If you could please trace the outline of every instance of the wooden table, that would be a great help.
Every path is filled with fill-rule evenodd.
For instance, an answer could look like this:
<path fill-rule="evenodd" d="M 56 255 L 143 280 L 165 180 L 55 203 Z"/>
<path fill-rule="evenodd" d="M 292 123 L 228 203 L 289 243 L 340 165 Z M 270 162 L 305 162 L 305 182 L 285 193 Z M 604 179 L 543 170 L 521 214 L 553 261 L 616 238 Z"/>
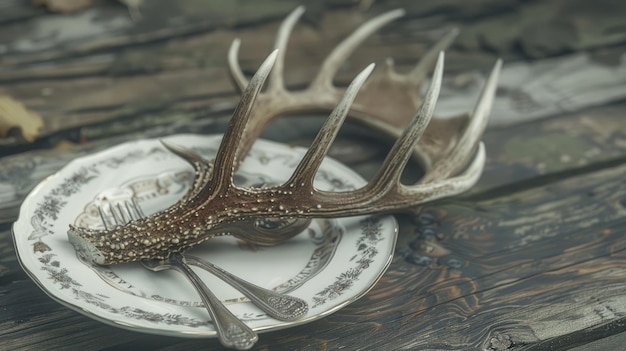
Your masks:
<path fill-rule="evenodd" d="M 256 350 L 611 350 L 626 349 L 626 61 L 625 4 L 614 1 L 474 1 L 345 1 L 308 1 L 308 13 L 293 34 L 287 58 L 287 85 L 298 88 L 311 80 L 320 61 L 339 40 L 367 18 L 393 7 L 407 7 L 407 17 L 390 25 L 364 44 L 340 73 L 337 81 L 343 85 L 366 63 L 393 56 L 400 70 L 409 68 L 447 29 L 457 25 L 463 32 L 447 55 L 445 79 L 438 115 L 470 110 L 485 73 L 498 55 L 506 60 L 489 128 L 484 137 L 488 153 L 487 167 L 478 185 L 463 196 L 429 204 L 398 216 L 401 230 L 394 259 L 388 271 L 366 296 L 326 318 L 298 327 L 261 334 Z M 124 141 L 187 132 L 209 134 L 221 132 L 238 97 L 228 79 L 225 62 L 228 45 L 235 36 L 243 39 L 241 54 L 243 68 L 250 74 L 268 52 L 281 19 L 297 5 L 293 2 L 272 0 L 240 2 L 150 0 L 131 10 L 114 1 L 100 1 L 73 14 L 55 14 L 21 0 L 0 0 L 0 95 L 10 96 L 41 116 L 44 126 L 28 143 L 14 131 L 0 141 L 0 349 L 133 350 L 192 350 L 221 349 L 217 341 L 146 335 L 105 325 L 67 308 L 48 297 L 24 273 L 16 260 L 10 229 L 22 201 L 32 187 L 72 159 Z M 368 177 L 374 172 L 389 143 L 351 125 L 336 143 L 331 155 Z M 308 145 L 322 118 L 300 117 L 275 122 L 263 137 L 299 145 Z"/>

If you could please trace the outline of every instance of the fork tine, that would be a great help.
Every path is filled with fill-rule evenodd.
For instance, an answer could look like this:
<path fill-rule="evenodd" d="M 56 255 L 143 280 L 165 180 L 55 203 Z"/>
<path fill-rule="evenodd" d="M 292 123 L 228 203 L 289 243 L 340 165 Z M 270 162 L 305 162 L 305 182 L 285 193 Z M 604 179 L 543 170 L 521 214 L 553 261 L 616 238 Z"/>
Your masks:
<path fill-rule="evenodd" d="M 109 230 L 132 221 L 141 219 L 146 217 L 134 197 L 130 199 L 121 202 L 111 203 L 107 201 L 96 207 L 97 210 L 105 230 Z"/>
<path fill-rule="evenodd" d="M 131 198 L 130 202 L 131 206 L 131 208 L 137 216 L 138 217 L 134 219 L 141 219 L 145 217 L 145 216 L 137 202 L 137 199 L 135 198 Z"/>
<path fill-rule="evenodd" d="M 124 224 L 131 221 L 132 219 L 133 218 L 128 219 L 126 218 L 124 210 L 121 203 L 117 201 L 116 205 L 121 221 L 122 222 L 118 224 Z"/>
<path fill-rule="evenodd" d="M 129 217 L 129 221 L 132 221 L 136 219 L 137 218 L 134 218 L 133 214 L 129 205 L 129 200 L 124 200 L 124 207 Z"/>
<path fill-rule="evenodd" d="M 136 210 L 133 209 L 133 203 L 130 201 L 132 200 L 125 200 L 124 202 L 124 206 L 129 217 L 130 222 L 131 221 L 139 219 L 141 217 L 134 215 L 136 214 Z"/>
<path fill-rule="evenodd" d="M 109 230 L 110 229 L 107 224 L 107 220 L 105 214 L 104 216 L 103 209 L 99 206 L 96 207 L 102 221 L 103 226 L 104 224 L 105 230 Z"/>

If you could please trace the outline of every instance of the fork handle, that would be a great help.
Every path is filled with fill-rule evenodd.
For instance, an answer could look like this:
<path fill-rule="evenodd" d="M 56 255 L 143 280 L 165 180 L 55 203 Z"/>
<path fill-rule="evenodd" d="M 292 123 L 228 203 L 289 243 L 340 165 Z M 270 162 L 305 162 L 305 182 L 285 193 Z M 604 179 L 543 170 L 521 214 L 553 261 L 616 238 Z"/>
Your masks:
<path fill-rule="evenodd" d="M 187 279 L 191 282 L 199 294 L 214 323 L 220 341 L 224 346 L 240 350 L 247 350 L 251 348 L 258 339 L 257 334 L 249 327 L 230 312 L 210 290 L 184 260 L 183 256 L 178 253 L 171 253 L 169 261 L 174 269 L 184 274 Z"/>

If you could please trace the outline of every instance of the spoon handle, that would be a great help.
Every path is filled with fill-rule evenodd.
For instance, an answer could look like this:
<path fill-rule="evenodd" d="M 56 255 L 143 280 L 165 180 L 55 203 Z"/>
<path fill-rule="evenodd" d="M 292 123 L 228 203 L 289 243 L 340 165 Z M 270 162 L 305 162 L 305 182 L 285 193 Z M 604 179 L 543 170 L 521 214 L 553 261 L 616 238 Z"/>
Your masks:
<path fill-rule="evenodd" d="M 186 263 L 197 266 L 206 270 L 230 285 L 239 291 L 247 297 L 258 307 L 274 318 L 286 321 L 297 319 L 305 315 L 308 311 L 308 305 L 306 301 L 289 295 L 278 293 L 274 291 L 257 286 L 230 273 L 212 263 L 206 261 L 198 257 L 190 255 L 184 255 L 183 259 Z"/>
<path fill-rule="evenodd" d="M 176 253 L 170 255 L 169 262 L 174 269 L 184 274 L 187 279 L 191 282 L 199 294 L 211 317 L 217 331 L 219 340 L 224 346 L 240 350 L 247 350 L 251 348 L 258 339 L 257 334 L 244 323 L 231 313 L 201 280 L 185 261 L 182 255 Z"/>

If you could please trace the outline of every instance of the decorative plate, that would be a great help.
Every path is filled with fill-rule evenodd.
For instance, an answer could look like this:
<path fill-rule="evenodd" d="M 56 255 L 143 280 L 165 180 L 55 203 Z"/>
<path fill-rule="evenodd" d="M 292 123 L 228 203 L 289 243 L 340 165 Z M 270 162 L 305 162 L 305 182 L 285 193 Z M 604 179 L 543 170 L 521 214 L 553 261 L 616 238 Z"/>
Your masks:
<path fill-rule="evenodd" d="M 45 292 L 62 303 L 92 318 L 121 327 L 144 332 L 187 337 L 211 337 L 217 334 L 195 291 L 181 275 L 172 271 L 152 272 L 135 263 L 101 266 L 87 264 L 78 258 L 67 237 L 69 223 L 91 227 L 103 225 L 96 209 L 102 201 L 133 199 L 148 214 L 168 207 L 185 194 L 193 177 L 192 168 L 178 157 L 167 151 L 158 140 L 144 140 L 123 144 L 96 154 L 74 160 L 61 170 L 40 183 L 25 199 L 13 230 L 17 254 L 24 269 Z M 257 331 L 283 328 L 315 320 L 331 313 L 363 296 L 379 279 L 391 261 L 397 234 L 397 225 L 392 216 L 364 216 L 313 221 L 307 229 L 289 241 L 273 247 L 250 247 L 230 237 L 214 238 L 189 251 L 245 279 L 263 287 L 283 291 L 306 300 L 310 307 L 308 314 L 300 320 L 288 322 L 278 321 L 268 316 L 231 287 L 198 268 L 193 268 L 220 299 L 224 301 L 234 313 Z M 306 150 L 271 142 L 259 140 L 244 161 L 236 177 L 237 185 L 286 182 Z M 343 191 L 363 186 L 366 182 L 350 169 L 327 157 L 322 164 L 315 180 L 316 187 L 326 190 Z M 206 158 L 213 159 L 222 136 L 176 135 L 165 140 L 191 148 Z"/>

